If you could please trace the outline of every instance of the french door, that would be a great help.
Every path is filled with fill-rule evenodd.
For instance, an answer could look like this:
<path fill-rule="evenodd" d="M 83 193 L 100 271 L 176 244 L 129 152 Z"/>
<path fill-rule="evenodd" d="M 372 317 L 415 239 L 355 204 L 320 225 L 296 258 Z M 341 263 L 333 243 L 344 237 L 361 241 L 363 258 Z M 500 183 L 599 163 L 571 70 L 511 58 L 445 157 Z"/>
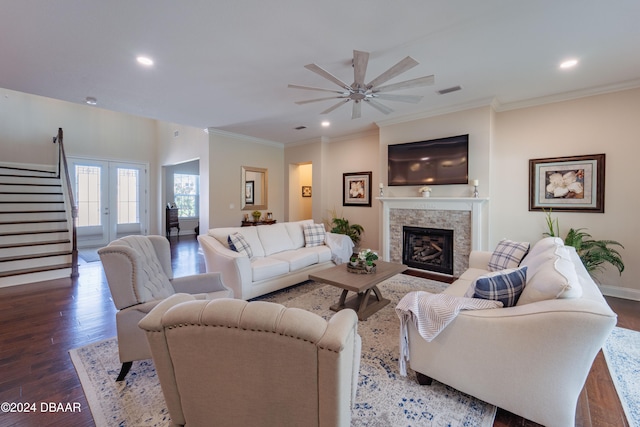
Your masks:
<path fill-rule="evenodd" d="M 104 246 L 113 240 L 127 235 L 147 233 L 147 166 L 143 164 L 122 162 L 115 162 L 69 157 L 71 179 L 76 203 L 78 207 L 78 247 L 93 247 Z"/>

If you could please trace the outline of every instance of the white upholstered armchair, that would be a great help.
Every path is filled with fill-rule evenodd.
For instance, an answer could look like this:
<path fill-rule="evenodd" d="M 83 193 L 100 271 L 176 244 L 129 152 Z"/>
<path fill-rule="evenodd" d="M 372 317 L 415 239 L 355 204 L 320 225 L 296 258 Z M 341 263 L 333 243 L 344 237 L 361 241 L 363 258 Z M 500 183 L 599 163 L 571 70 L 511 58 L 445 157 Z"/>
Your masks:
<path fill-rule="evenodd" d="M 134 360 L 151 359 L 151 353 L 143 331 L 139 329 L 138 322 L 161 301 L 177 292 L 193 294 L 200 299 L 211 299 L 232 296 L 231 292 L 223 284 L 219 273 L 210 273 L 174 278 L 171 265 L 171 256 L 169 242 L 163 236 L 139 236 L 135 235 L 115 240 L 105 247 L 98 250 L 114 303 L 117 309 L 116 319 L 120 361 L 124 363 L 116 381 L 123 381 Z"/>
<path fill-rule="evenodd" d="M 341 310 L 328 321 L 313 313 L 268 302 L 249 302 L 237 299 L 219 299 L 211 301 L 197 301 L 190 295 L 176 294 L 159 304 L 139 324 L 145 331 L 152 351 L 153 359 L 173 425 L 253 426 L 346 427 L 350 425 L 352 405 L 355 397 L 361 354 L 361 340 L 357 332 L 358 318 L 353 310 Z"/>

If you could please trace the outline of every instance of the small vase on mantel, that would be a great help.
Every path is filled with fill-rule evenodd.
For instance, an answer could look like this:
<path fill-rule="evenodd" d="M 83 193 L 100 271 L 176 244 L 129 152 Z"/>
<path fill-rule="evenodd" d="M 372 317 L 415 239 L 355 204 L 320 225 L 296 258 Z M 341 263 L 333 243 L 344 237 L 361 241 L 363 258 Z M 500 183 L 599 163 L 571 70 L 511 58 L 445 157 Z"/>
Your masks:
<path fill-rule="evenodd" d="M 420 188 L 419 191 L 421 195 L 421 196 L 426 198 L 430 197 L 431 192 L 431 188 L 427 186 Z"/>

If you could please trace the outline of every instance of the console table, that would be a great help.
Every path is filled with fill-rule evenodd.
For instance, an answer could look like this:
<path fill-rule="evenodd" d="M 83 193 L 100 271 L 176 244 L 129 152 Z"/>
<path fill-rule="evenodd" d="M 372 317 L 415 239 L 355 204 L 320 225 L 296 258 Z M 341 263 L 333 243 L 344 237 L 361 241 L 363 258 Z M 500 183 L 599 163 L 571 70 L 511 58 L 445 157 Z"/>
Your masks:
<path fill-rule="evenodd" d="M 179 218 L 178 213 L 179 215 L 179 208 L 172 208 L 166 207 L 166 237 L 169 238 L 170 236 L 170 232 L 171 228 L 175 227 L 178 231 L 178 236 L 180 231 Z"/>
<path fill-rule="evenodd" d="M 278 221 L 276 220 L 270 219 L 272 220 L 266 219 L 265 220 L 253 221 L 248 221 L 242 220 L 241 226 L 244 227 L 250 226 L 267 225 L 271 225 L 276 223 Z"/>

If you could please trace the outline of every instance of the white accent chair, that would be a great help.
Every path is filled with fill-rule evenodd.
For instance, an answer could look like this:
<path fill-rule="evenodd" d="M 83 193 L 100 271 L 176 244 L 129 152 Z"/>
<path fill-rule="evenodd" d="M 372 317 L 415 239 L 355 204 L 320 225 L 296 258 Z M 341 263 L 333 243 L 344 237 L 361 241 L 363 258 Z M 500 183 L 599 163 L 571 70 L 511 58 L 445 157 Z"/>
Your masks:
<path fill-rule="evenodd" d="M 191 295 L 176 294 L 162 302 L 140 321 L 139 326 L 146 331 L 156 369 L 173 425 L 255 426 L 349 427 L 356 390 L 361 356 L 361 339 L 357 332 L 358 318 L 353 310 L 341 310 L 328 321 L 313 313 L 268 302 L 221 299 L 210 301 L 195 301 Z"/>
<path fill-rule="evenodd" d="M 581 296 L 550 299 L 520 304 L 522 297 L 516 306 L 496 309 L 462 311 L 436 338 L 429 342 L 422 338 L 412 321 L 408 326 L 409 365 L 416 373 L 420 384 L 429 384 L 434 379 L 534 422 L 551 427 L 574 427 L 578 399 L 594 360 L 616 323 L 617 316 L 608 305 L 597 286 L 584 267 L 574 248 L 567 247 L 577 275 Z M 488 265 L 492 252 L 472 251 L 469 262 L 469 269 L 444 292 L 450 295 L 463 296 L 477 277 L 488 273 Z M 547 272 L 540 269 L 537 274 L 542 276 Z M 528 265 L 526 257 L 520 265 Z"/>
<path fill-rule="evenodd" d="M 118 310 L 116 317 L 119 357 L 123 364 L 116 381 L 122 381 L 131 367 L 133 361 L 151 359 L 151 353 L 143 332 L 138 328 L 138 322 L 161 301 L 177 292 L 193 294 L 200 299 L 212 299 L 232 296 L 231 291 L 225 287 L 219 273 L 208 273 L 174 278 L 171 263 L 170 243 L 163 236 L 142 236 L 134 235 L 112 241 L 109 245 L 98 250 L 103 266 L 114 304 Z"/>

